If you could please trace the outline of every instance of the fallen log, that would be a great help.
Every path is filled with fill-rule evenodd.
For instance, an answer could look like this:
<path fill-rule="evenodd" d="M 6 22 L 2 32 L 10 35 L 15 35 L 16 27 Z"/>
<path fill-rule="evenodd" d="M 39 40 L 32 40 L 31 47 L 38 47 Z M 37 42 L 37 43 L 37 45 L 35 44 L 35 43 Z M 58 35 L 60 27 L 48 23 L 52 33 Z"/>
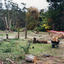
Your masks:
<path fill-rule="evenodd" d="M 43 43 L 46 44 L 49 42 L 47 40 L 43 40 Z"/>
<path fill-rule="evenodd" d="M 33 40 L 33 43 L 42 43 L 47 44 L 49 42 L 46 40 L 38 40 L 37 38 L 37 41 L 35 37 Z"/>

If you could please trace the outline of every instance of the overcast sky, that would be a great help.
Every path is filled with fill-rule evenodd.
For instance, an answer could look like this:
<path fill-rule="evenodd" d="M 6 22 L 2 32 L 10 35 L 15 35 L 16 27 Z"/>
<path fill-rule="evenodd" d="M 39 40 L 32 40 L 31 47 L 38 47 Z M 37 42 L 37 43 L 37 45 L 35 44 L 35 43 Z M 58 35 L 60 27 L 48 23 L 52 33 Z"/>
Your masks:
<path fill-rule="evenodd" d="M 39 10 L 43 9 L 47 9 L 48 5 L 49 4 L 45 1 L 47 0 L 14 0 L 12 1 L 18 4 L 23 3 L 21 2 L 26 3 L 26 7 L 29 8 L 30 6 L 34 6 L 35 7 Z"/>
<path fill-rule="evenodd" d="M 22 3 L 26 3 L 26 7 L 29 8 L 30 6 L 35 7 L 39 10 L 44 9 L 46 9 L 47 11 L 49 4 L 48 6 L 49 2 L 48 4 L 46 0 L 11 0 L 14 2 L 18 4 L 19 4 L 20 7 L 22 8 L 24 6 L 20 5 Z M 3 2 L 4 2 L 4 0 L 0 0 Z"/>

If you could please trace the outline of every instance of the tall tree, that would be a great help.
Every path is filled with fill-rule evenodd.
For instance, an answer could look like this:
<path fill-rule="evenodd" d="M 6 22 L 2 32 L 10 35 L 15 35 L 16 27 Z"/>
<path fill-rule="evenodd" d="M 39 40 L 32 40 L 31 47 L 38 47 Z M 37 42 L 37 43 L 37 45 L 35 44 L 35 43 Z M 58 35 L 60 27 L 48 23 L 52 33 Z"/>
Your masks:
<path fill-rule="evenodd" d="M 63 4 L 63 0 L 47 0 L 47 2 L 49 2 L 50 3 L 50 6 L 49 6 L 49 18 L 51 18 L 51 21 L 50 22 L 53 27 L 53 30 L 55 30 L 55 29 L 58 30 L 57 28 L 60 28 L 58 27 L 59 26 L 58 23 L 60 23 L 60 26 L 62 26 L 62 23 L 60 21 L 62 20 L 60 19 L 62 17 L 62 11 L 60 13 L 61 7 L 59 7 L 60 5 Z M 63 9 L 63 6 L 62 6 Z M 60 18 L 59 17 L 60 16 Z M 59 30 L 60 30 L 60 29 Z"/>
<path fill-rule="evenodd" d="M 8 17 L 5 17 L 6 21 L 7 24 L 8 22 L 7 27 L 9 30 L 10 32 L 11 28 L 11 21 L 9 11 L 11 8 L 11 1 L 13 0 L 4 0 L 5 6 L 6 10 L 7 8 L 8 14 L 7 12 Z"/>
<path fill-rule="evenodd" d="M 5 29 L 4 25 L 5 27 L 5 22 L 3 20 L 3 4 L 1 0 L 0 1 L 0 29 L 4 30 Z"/>
<path fill-rule="evenodd" d="M 24 17 L 25 21 L 25 40 L 27 37 L 27 24 L 26 13 L 27 10 L 26 5 L 25 3 L 20 3 L 24 5 L 23 10 L 25 14 L 25 19 Z"/>
<path fill-rule="evenodd" d="M 40 26 L 42 29 L 41 30 L 51 29 L 50 28 L 50 26 L 48 24 L 48 14 L 49 16 L 48 11 L 44 12 L 43 8 L 40 12 L 40 17 L 39 15 L 41 22 Z"/>

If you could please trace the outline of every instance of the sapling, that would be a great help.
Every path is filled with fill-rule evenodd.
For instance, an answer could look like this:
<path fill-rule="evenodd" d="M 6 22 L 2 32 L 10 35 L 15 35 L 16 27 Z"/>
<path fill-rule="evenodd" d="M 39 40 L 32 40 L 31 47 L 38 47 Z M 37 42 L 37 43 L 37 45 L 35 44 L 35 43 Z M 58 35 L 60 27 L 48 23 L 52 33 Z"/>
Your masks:
<path fill-rule="evenodd" d="M 32 41 L 31 39 L 28 43 L 27 42 L 25 46 L 20 46 L 22 49 L 23 47 L 23 49 L 26 55 L 27 54 L 29 53 L 29 49 L 32 42 Z"/>

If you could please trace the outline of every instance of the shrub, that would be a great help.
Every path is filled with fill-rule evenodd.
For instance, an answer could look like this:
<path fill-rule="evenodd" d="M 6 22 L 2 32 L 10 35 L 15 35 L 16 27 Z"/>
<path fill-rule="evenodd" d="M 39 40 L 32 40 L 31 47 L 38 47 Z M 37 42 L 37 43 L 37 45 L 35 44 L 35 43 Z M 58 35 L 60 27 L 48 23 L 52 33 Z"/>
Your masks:
<path fill-rule="evenodd" d="M 32 40 L 30 40 L 29 43 L 26 43 L 26 46 L 20 46 L 22 49 L 23 47 L 23 49 L 26 55 L 27 54 L 29 53 L 29 49 L 32 42 Z"/>
<path fill-rule="evenodd" d="M 20 32 L 22 32 L 22 29 L 20 29 Z"/>
<path fill-rule="evenodd" d="M 45 31 L 45 27 L 36 27 L 35 30 L 44 31 Z"/>
<path fill-rule="evenodd" d="M 14 31 L 18 32 L 18 28 Z"/>

